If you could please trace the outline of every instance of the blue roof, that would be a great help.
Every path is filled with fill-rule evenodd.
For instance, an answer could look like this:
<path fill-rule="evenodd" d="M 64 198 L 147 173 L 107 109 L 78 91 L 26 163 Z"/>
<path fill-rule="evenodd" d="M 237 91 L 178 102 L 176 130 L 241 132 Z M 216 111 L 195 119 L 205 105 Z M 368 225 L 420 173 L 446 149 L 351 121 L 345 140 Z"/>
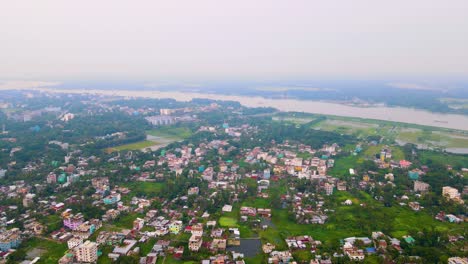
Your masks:
<path fill-rule="evenodd" d="M 370 248 L 366 248 L 366 252 L 373 253 L 377 252 L 375 251 L 377 250 L 373 247 L 368 247 Z"/>

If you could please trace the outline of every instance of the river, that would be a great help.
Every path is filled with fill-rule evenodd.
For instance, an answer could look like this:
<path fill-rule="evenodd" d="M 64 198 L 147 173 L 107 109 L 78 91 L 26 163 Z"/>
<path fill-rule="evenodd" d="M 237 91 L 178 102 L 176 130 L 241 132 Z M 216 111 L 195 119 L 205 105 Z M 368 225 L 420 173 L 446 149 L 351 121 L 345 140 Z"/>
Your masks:
<path fill-rule="evenodd" d="M 281 111 L 290 111 L 329 115 L 364 118 L 388 121 L 400 122 L 414 124 L 462 130 L 468 130 L 468 116 L 456 114 L 447 114 L 437 113 L 416 109 L 400 107 L 359 107 L 329 102 L 287 99 L 271 99 L 260 97 L 252 97 L 202 93 L 178 92 L 152 91 L 130 90 L 112 90 L 68 89 L 36 88 L 35 90 L 52 92 L 73 93 L 83 93 L 101 95 L 107 95 L 131 97 L 154 98 L 171 98 L 180 101 L 189 101 L 195 98 L 205 98 L 209 99 L 237 101 L 243 105 L 249 107 L 273 107 Z"/>

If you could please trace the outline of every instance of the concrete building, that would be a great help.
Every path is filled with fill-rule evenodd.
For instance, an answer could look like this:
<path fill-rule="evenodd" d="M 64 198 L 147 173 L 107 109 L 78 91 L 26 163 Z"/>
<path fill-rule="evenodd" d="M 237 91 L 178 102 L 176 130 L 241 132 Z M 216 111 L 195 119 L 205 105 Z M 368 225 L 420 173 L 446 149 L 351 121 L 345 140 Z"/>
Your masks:
<path fill-rule="evenodd" d="M 203 241 L 201 236 L 193 235 L 192 235 L 189 240 L 189 250 L 192 251 L 198 251 L 200 249 L 203 242 Z"/>
<path fill-rule="evenodd" d="M 174 117 L 163 115 L 165 116 L 151 116 L 144 118 L 152 125 L 170 125 L 175 123 L 175 121 Z"/>
<path fill-rule="evenodd" d="M 330 195 L 333 194 L 334 185 L 333 184 L 325 183 L 324 187 L 325 189 L 326 195 Z"/>
<path fill-rule="evenodd" d="M 89 241 L 86 241 L 86 242 L 76 247 L 74 251 L 75 251 L 76 258 L 78 262 L 92 263 L 96 262 L 98 257 L 97 252 L 98 248 L 97 243 Z"/>
<path fill-rule="evenodd" d="M 74 230 L 78 228 L 84 221 L 83 215 L 80 213 L 75 215 L 71 214 L 65 217 L 64 216 L 63 222 L 64 226 L 72 230 Z"/>
<path fill-rule="evenodd" d="M 468 258 L 456 257 L 452 257 L 448 259 L 448 264 L 468 264 Z"/>
<path fill-rule="evenodd" d="M 424 182 L 420 181 L 414 181 L 414 191 L 417 192 L 427 192 L 429 189 L 430 185 Z"/>
<path fill-rule="evenodd" d="M 76 247 L 82 244 L 83 244 L 83 239 L 76 237 L 74 237 L 67 241 L 68 248 L 71 249 Z"/>
<path fill-rule="evenodd" d="M 49 173 L 46 180 L 48 184 L 55 184 L 57 181 L 57 175 L 54 173 Z"/>
<path fill-rule="evenodd" d="M 19 229 L 17 228 L 12 228 L 14 229 L 6 230 L 0 230 L 0 251 L 8 251 L 11 249 L 16 248 L 20 245 L 21 241 L 21 233 Z"/>
<path fill-rule="evenodd" d="M 447 199 L 452 200 L 456 202 L 463 203 L 463 201 L 459 192 L 457 189 L 449 186 L 444 186 L 442 189 L 442 195 L 447 198 Z"/>
<path fill-rule="evenodd" d="M 7 251 L 13 248 L 17 248 L 20 245 L 21 241 L 21 233 L 19 229 L 17 228 L 13 228 L 9 230 L 0 230 L 0 251 Z"/>
<path fill-rule="evenodd" d="M 34 200 L 35 194 L 33 194 L 29 193 L 24 196 L 26 197 L 24 197 L 22 202 L 24 207 L 30 207 L 34 205 Z"/>

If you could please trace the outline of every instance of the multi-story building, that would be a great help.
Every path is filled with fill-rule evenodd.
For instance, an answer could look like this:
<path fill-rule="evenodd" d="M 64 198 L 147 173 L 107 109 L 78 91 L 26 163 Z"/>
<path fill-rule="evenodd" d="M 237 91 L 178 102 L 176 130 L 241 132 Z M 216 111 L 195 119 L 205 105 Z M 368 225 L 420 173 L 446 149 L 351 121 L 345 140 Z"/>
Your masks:
<path fill-rule="evenodd" d="M 333 184 L 325 183 L 324 187 L 326 194 L 326 195 L 330 195 L 333 194 L 334 185 Z"/>
<path fill-rule="evenodd" d="M 424 182 L 420 181 L 414 181 L 414 191 L 417 192 L 427 192 L 429 189 L 430 185 Z"/>
<path fill-rule="evenodd" d="M 108 205 L 110 204 L 114 204 L 120 201 L 121 197 L 120 193 L 115 193 L 115 192 L 111 194 L 103 199 L 103 202 Z"/>
<path fill-rule="evenodd" d="M 89 241 L 86 241 L 86 242 L 82 244 L 77 246 L 74 251 L 75 251 L 76 258 L 78 262 L 92 263 L 96 262 L 98 257 L 97 252 L 98 246 L 97 248 L 97 243 Z"/>
<path fill-rule="evenodd" d="M 84 221 L 83 215 L 80 213 L 75 215 L 71 214 L 64 217 L 63 222 L 64 226 L 72 230 L 74 230 L 78 228 Z"/>
<path fill-rule="evenodd" d="M 144 225 L 145 221 L 143 220 L 144 219 L 138 218 L 133 221 L 133 230 L 139 231 L 140 230 L 144 227 Z"/>
<path fill-rule="evenodd" d="M 192 251 L 198 251 L 201 247 L 203 241 L 201 236 L 193 235 L 192 235 L 189 240 L 189 250 Z"/>
<path fill-rule="evenodd" d="M 463 203 L 463 201 L 459 192 L 457 189 L 449 186 L 444 186 L 442 189 L 442 195 L 448 199 L 451 200 L 461 203 Z"/>
<path fill-rule="evenodd" d="M 83 239 L 76 237 L 74 237 L 70 239 L 67 242 L 68 248 L 71 249 L 76 247 L 82 244 L 83 244 Z"/>
<path fill-rule="evenodd" d="M 170 125 L 175 123 L 175 118 L 171 116 L 150 116 L 145 118 L 150 124 L 155 125 Z"/>
<path fill-rule="evenodd" d="M 34 200 L 35 194 L 34 194 L 29 193 L 25 195 L 22 202 L 24 207 L 32 207 L 30 206 L 34 205 Z"/>
<path fill-rule="evenodd" d="M 49 173 L 46 180 L 48 184 L 55 184 L 57 181 L 57 175 L 54 173 Z"/>
<path fill-rule="evenodd" d="M 21 233 L 19 229 L 17 228 L 12 228 L 14 229 L 6 230 L 0 230 L 0 251 L 8 251 L 13 248 L 17 248 L 20 245 L 21 241 Z"/>

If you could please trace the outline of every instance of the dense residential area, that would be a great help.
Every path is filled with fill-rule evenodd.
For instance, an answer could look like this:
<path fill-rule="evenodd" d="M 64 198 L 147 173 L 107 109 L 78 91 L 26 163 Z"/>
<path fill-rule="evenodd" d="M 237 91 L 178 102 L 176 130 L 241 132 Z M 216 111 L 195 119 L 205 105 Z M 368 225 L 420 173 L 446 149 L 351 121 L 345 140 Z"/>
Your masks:
<path fill-rule="evenodd" d="M 150 99 L 97 95 L 85 95 L 30 91 L 0 91 L 0 263 L 137 263 L 144 264 L 167 263 L 237 264 L 248 263 L 468 263 L 467 241 L 468 155 L 449 153 L 435 149 L 422 149 L 414 144 L 403 144 L 382 134 L 343 133 L 338 130 L 327 130 L 317 127 L 333 117 L 280 112 L 270 108 L 247 108 L 236 102 L 199 99 L 183 102 L 170 99 Z M 402 124 L 388 122 L 379 126 L 391 126 L 395 130 Z"/>

